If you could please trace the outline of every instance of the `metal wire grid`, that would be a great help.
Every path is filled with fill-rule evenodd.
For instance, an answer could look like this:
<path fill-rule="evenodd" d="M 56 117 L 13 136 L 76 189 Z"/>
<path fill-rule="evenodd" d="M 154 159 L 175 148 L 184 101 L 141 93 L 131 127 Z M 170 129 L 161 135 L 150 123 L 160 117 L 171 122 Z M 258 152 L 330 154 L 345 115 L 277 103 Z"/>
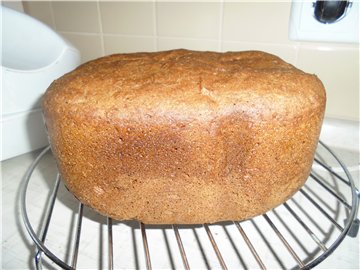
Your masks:
<path fill-rule="evenodd" d="M 267 213 L 262 215 L 263 218 L 277 236 L 288 252 L 288 253 L 296 262 L 299 269 L 310 269 L 317 265 L 330 255 L 339 245 L 348 233 L 356 236 L 359 222 L 356 218 L 358 207 L 358 202 L 359 192 L 356 188 L 349 172 L 340 159 L 323 143 L 319 142 L 336 160 L 342 168 L 347 178 L 342 177 L 329 166 L 315 157 L 314 162 L 318 164 L 331 174 L 335 178 L 349 187 L 352 196 L 351 205 L 334 190 L 327 186 L 317 175 L 312 172 L 309 176 L 332 197 L 336 199 L 341 205 L 349 211 L 344 226 L 342 226 L 312 197 L 311 193 L 302 188 L 299 192 L 307 200 L 339 231 L 339 235 L 329 247 L 312 231 L 309 225 L 305 222 L 302 219 L 290 205 L 287 201 L 283 205 L 289 213 L 307 233 L 322 253 L 308 262 L 301 259 L 289 242 L 274 223 Z M 79 251 L 79 246 L 81 235 L 84 205 L 79 202 L 75 237 L 72 256 L 70 264 L 60 259 L 46 246 L 45 242 L 50 222 L 60 183 L 60 176 L 57 175 L 55 182 L 45 214 L 40 234 L 36 234 L 29 220 L 26 205 L 26 196 L 27 188 L 33 172 L 43 156 L 49 151 L 50 147 L 46 147 L 40 154 L 29 168 L 25 176 L 22 187 L 21 198 L 21 210 L 25 226 L 37 247 L 35 262 L 37 269 L 42 269 L 42 256 L 44 254 L 59 266 L 65 269 L 76 269 Z M 266 264 L 245 231 L 241 223 L 237 221 L 233 222 L 257 263 L 259 269 L 267 269 Z M 189 254 L 185 250 L 181 236 L 177 225 L 171 225 L 182 261 L 184 269 L 191 269 L 188 258 Z M 220 265 L 222 269 L 228 269 L 227 265 L 211 230 L 209 224 L 203 224 L 203 226 Z M 113 220 L 107 217 L 108 259 L 108 268 L 114 270 Z M 139 223 L 141 232 L 146 264 L 146 269 L 152 269 L 151 259 L 146 227 L 143 223 Z"/>

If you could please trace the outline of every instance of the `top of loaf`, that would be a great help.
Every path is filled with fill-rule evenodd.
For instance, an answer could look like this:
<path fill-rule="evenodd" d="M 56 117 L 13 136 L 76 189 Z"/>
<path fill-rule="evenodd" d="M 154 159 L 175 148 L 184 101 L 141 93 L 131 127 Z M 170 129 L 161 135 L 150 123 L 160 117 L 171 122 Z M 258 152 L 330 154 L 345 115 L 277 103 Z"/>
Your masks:
<path fill-rule="evenodd" d="M 229 52 L 224 53 L 191 51 L 187 50 L 174 50 L 161 52 L 147 53 L 116 54 L 94 60 L 80 66 L 76 69 L 53 82 L 44 95 L 43 108 L 50 108 L 60 113 L 75 113 L 80 112 L 90 114 L 94 117 L 102 117 L 110 113 L 119 117 L 126 117 L 130 114 L 144 117 L 159 114 L 175 117 L 182 117 L 194 114 L 213 117 L 214 113 L 228 114 L 238 110 L 252 116 L 260 114 L 264 117 L 272 117 L 278 112 L 285 112 L 290 117 L 297 116 L 291 114 L 311 108 L 325 105 L 325 94 L 323 85 L 315 75 L 308 74 L 287 63 L 276 56 L 261 51 Z"/>

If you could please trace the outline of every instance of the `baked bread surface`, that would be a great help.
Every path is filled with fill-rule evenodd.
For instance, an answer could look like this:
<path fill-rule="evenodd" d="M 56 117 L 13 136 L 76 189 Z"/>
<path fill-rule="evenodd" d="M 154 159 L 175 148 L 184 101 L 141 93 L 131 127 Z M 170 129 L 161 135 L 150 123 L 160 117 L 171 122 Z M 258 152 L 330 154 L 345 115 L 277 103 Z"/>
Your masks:
<path fill-rule="evenodd" d="M 52 83 L 43 97 L 43 112 L 51 144 L 62 178 L 69 189 L 79 200 L 103 214 L 119 220 L 133 219 L 152 224 L 182 224 L 209 223 L 228 220 L 243 220 L 263 213 L 287 200 L 303 185 L 309 174 L 319 135 L 325 107 L 325 93 L 323 85 L 317 77 L 303 72 L 273 55 L 257 51 L 220 53 L 176 50 L 163 52 L 124 54 L 111 55 L 86 63 Z"/>

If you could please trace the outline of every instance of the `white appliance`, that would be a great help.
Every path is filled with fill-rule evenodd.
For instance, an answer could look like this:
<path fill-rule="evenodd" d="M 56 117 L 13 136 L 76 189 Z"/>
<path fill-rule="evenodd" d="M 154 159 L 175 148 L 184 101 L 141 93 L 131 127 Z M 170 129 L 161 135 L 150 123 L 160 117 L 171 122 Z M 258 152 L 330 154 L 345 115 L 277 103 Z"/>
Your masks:
<path fill-rule="evenodd" d="M 80 64 L 80 52 L 65 40 L 51 28 L 39 21 L 23 13 L 1 6 L 2 20 L 1 34 L 2 38 L 1 47 L 1 76 L 2 98 L 1 107 L 2 152 L 1 161 L 36 149 L 44 146 L 48 143 L 46 134 L 43 127 L 43 123 L 40 105 L 41 97 L 53 80 L 72 70 Z"/>

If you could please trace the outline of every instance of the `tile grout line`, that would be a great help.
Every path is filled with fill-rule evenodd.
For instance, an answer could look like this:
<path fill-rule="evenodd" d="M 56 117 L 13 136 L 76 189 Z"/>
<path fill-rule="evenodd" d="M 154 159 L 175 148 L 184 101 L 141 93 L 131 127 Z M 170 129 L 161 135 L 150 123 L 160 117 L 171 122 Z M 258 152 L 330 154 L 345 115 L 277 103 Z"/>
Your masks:
<path fill-rule="evenodd" d="M 98 17 L 100 30 L 100 38 L 101 46 L 102 56 L 105 56 L 105 52 L 104 37 L 103 31 L 102 18 L 100 8 L 100 3 L 99 1 L 101 0 L 97 0 L 96 2 L 97 8 Z"/>
<path fill-rule="evenodd" d="M 246 41 L 230 40 L 225 41 L 231 43 L 246 44 L 267 45 L 279 46 L 284 47 L 298 47 L 302 44 L 293 44 L 277 42 L 273 42 L 269 41 L 263 42 L 255 41 L 257 42 Z M 182 36 L 162 36 L 161 38 L 167 39 L 178 40 L 188 40 L 209 41 L 214 41 L 218 42 L 219 40 L 218 39 L 208 38 L 185 37 Z M 102 35 L 104 36 L 115 37 L 136 38 L 153 38 L 156 36 L 154 35 L 135 35 L 129 34 L 109 33 L 105 33 L 107 34 L 102 33 Z M 89 32 L 81 32 L 63 31 L 59 30 L 58 33 L 68 34 L 92 36 L 96 36 L 101 34 L 101 33 Z M 159 38 L 158 34 L 156 37 Z"/>
<path fill-rule="evenodd" d="M 50 11 L 50 15 L 52 23 L 54 27 L 54 30 L 57 30 L 57 28 L 55 20 L 54 10 L 53 9 L 53 5 L 52 1 L 49 1 Z"/>
<path fill-rule="evenodd" d="M 155 36 L 151 35 L 137 35 L 127 34 L 109 33 L 86 32 L 70 31 L 63 31 L 59 30 L 58 32 L 66 34 L 82 35 L 89 36 L 97 36 L 101 35 L 105 36 L 116 37 L 135 38 L 152 38 Z"/>
<path fill-rule="evenodd" d="M 101 34 L 102 33 L 90 32 L 80 32 L 74 31 L 76 32 L 68 31 L 58 30 L 57 32 L 65 34 L 74 35 L 92 36 L 100 36 Z"/>

